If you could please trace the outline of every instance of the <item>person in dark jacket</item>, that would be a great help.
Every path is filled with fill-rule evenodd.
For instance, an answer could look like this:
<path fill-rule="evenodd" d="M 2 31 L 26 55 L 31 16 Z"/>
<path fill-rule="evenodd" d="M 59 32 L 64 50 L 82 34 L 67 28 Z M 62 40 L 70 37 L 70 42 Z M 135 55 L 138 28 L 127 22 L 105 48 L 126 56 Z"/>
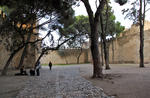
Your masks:
<path fill-rule="evenodd" d="M 50 60 L 49 64 L 49 68 L 51 71 L 52 67 L 52 64 Z"/>

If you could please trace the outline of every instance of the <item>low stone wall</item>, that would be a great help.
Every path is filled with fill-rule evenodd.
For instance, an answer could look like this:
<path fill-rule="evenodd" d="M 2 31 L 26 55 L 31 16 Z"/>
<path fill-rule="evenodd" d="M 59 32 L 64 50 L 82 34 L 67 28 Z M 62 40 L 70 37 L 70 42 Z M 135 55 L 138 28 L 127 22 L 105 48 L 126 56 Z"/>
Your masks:
<path fill-rule="evenodd" d="M 80 51 L 81 50 L 75 49 L 66 49 L 66 50 L 61 50 L 61 53 L 63 51 L 64 53 L 64 55 L 62 55 L 58 52 L 60 52 L 60 50 L 55 51 L 51 51 L 46 55 L 43 56 L 40 61 L 41 61 L 42 64 L 48 64 L 50 60 L 53 64 L 76 64 L 77 62 L 77 57 Z M 80 57 L 79 62 L 80 63 L 88 63 L 89 61 L 89 55 L 88 51 L 90 50 L 86 50 L 84 49 Z"/>

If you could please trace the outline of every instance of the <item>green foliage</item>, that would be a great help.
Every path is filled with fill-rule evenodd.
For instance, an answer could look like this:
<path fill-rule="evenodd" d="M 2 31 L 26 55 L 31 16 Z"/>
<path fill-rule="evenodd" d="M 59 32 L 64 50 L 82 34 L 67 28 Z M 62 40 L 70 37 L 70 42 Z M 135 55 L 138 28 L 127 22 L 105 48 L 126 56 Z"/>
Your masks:
<path fill-rule="evenodd" d="M 66 43 L 67 47 L 72 48 L 81 48 L 86 41 L 89 36 L 90 28 L 88 18 L 87 16 L 80 15 L 82 16 L 76 16 L 74 20 L 74 23 L 68 26 L 69 27 L 65 27 L 61 29 L 60 30 L 61 34 L 64 35 L 66 36 L 64 37 L 76 36 L 75 38 L 70 40 Z"/>
<path fill-rule="evenodd" d="M 90 26 L 88 16 L 87 16 L 79 15 L 81 16 L 76 16 L 75 19 L 74 27 L 80 32 L 83 34 L 88 34 L 89 35 L 90 30 Z"/>
<path fill-rule="evenodd" d="M 124 26 L 121 26 L 120 22 L 116 22 L 115 25 L 115 31 L 117 36 L 121 35 L 120 34 L 121 32 L 122 34 L 125 28 Z"/>
<path fill-rule="evenodd" d="M 120 22 L 116 21 L 118 22 L 114 21 L 116 20 L 116 18 L 113 12 L 111 7 L 108 5 L 108 9 L 107 10 L 107 6 L 105 6 L 103 12 L 102 11 L 103 16 L 103 20 L 104 30 L 106 26 L 106 22 L 107 23 L 107 27 L 105 32 L 105 36 L 110 36 L 111 35 L 113 37 L 115 35 L 119 36 L 125 28 L 124 26 L 121 26 Z M 101 32 L 101 28 L 99 28 L 100 34 Z"/>

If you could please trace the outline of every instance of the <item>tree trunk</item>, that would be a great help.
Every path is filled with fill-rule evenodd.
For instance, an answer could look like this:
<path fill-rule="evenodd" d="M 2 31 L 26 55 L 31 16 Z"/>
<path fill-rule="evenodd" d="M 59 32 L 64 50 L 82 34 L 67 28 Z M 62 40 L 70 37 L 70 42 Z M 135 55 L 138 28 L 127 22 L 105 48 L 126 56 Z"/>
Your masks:
<path fill-rule="evenodd" d="M 88 51 L 89 50 L 85 49 L 84 54 L 85 59 L 84 57 L 84 63 L 89 63 L 88 56 Z"/>
<path fill-rule="evenodd" d="M 37 65 L 40 60 L 46 51 L 42 51 L 42 52 L 38 58 L 34 66 L 35 69 Z"/>
<path fill-rule="evenodd" d="M 80 57 L 78 55 L 77 60 L 77 64 L 79 64 L 79 59 Z"/>
<path fill-rule="evenodd" d="M 20 47 L 12 53 L 11 54 L 4 67 L 2 71 L 1 75 L 6 75 L 8 67 L 10 64 L 10 63 L 15 55 L 25 46 L 22 46 Z"/>
<path fill-rule="evenodd" d="M 103 9 L 105 4 L 105 0 L 99 0 L 100 2 L 99 1 L 99 6 L 98 6 L 96 11 L 95 14 L 96 15 L 94 15 L 90 5 L 89 0 L 81 0 L 84 4 L 86 8 L 89 18 L 89 20 L 91 32 L 90 36 L 91 44 L 90 48 L 91 48 L 92 59 L 93 61 L 93 78 L 102 78 L 103 76 L 102 69 L 102 65 L 100 61 L 99 45 L 98 42 L 99 44 L 98 39 L 99 37 L 98 32 L 98 28 L 99 18 L 101 13 Z"/>
<path fill-rule="evenodd" d="M 2 71 L 1 75 L 6 75 L 8 67 L 15 54 L 16 53 L 12 53 L 7 61 L 7 62 L 4 67 Z"/>
<path fill-rule="evenodd" d="M 101 59 L 102 57 L 101 61 L 102 59 L 101 63 L 102 61 L 102 66 L 104 66 L 104 62 L 103 49 L 103 45 L 102 36 L 101 39 Z"/>
<path fill-rule="evenodd" d="M 143 32 L 144 31 L 140 30 L 140 52 L 139 50 L 140 54 L 140 67 L 144 67 L 144 55 L 143 51 L 144 43 Z M 140 29 L 142 29 L 141 26 Z"/>
<path fill-rule="evenodd" d="M 22 65 L 23 64 L 26 53 L 27 49 L 27 46 L 25 46 L 22 53 L 19 64 L 17 67 L 18 70 Z"/>
<path fill-rule="evenodd" d="M 100 20 L 101 24 L 100 22 L 102 31 L 101 35 L 103 42 L 104 51 L 105 65 L 106 65 L 105 69 L 110 69 L 109 63 L 109 59 L 107 49 L 106 37 L 104 31 L 103 22 L 103 18 L 101 14 L 100 16 Z"/>
<path fill-rule="evenodd" d="M 145 6 L 145 0 L 144 1 L 144 10 L 143 15 L 142 12 L 143 5 L 142 7 L 143 3 L 142 4 L 143 1 L 141 0 L 140 1 L 140 15 L 139 19 L 140 23 L 140 52 L 139 50 L 140 56 L 140 66 L 138 67 L 144 67 L 144 48 L 143 50 L 144 46 L 144 28 L 145 14 L 145 8 L 146 4 Z"/>
<path fill-rule="evenodd" d="M 79 60 L 82 53 L 82 49 L 81 47 L 79 55 L 77 57 L 77 64 L 79 64 L 79 61 L 81 60 Z"/>
<path fill-rule="evenodd" d="M 114 65 L 114 44 L 113 39 L 114 39 L 112 35 L 112 62 Z"/>
<path fill-rule="evenodd" d="M 105 69 L 108 70 L 110 69 L 109 62 L 109 56 L 108 52 L 109 48 L 108 50 L 107 45 L 106 41 L 107 40 L 103 41 L 104 47 L 104 52 L 105 64 L 105 66 L 106 64 Z M 105 39 L 105 38 L 104 37 L 104 39 Z"/>
<path fill-rule="evenodd" d="M 64 56 L 66 64 L 68 64 L 67 57 L 66 59 L 67 55 L 66 57 L 65 52 L 63 52 L 64 54 Z"/>
<path fill-rule="evenodd" d="M 98 40 L 98 33 L 97 28 L 98 30 L 98 26 L 99 25 L 95 24 L 94 24 L 92 29 L 91 27 L 91 45 L 90 49 L 91 47 L 91 51 L 93 62 L 93 67 L 94 65 L 93 72 L 93 78 L 99 77 L 102 78 L 103 76 L 102 69 L 102 65 L 100 61 L 99 47 Z"/>
<path fill-rule="evenodd" d="M 105 64 L 106 64 L 106 68 L 105 68 L 107 70 L 110 69 L 110 66 L 109 66 L 109 46 L 107 45 L 107 42 L 106 42 L 106 33 L 107 33 L 107 29 L 108 29 L 108 3 L 107 0 L 106 0 L 106 7 L 107 7 L 105 15 L 106 14 L 106 23 L 105 23 L 105 30 L 104 29 L 102 33 L 105 33 L 103 34 L 105 36 L 103 37 L 104 38 L 104 41 L 103 41 L 105 44 L 104 44 L 104 47 L 105 49 L 104 49 L 104 53 L 105 53 Z M 103 25 L 103 22 L 101 22 L 102 24 Z M 99 16 L 102 17 L 102 15 Z M 103 21 L 103 20 L 102 20 Z M 103 26 L 102 26 L 103 27 Z M 105 31 L 105 32 L 104 32 Z"/>
<path fill-rule="evenodd" d="M 20 68 L 22 65 L 24 61 L 25 56 L 27 52 L 28 44 L 26 44 L 22 53 L 21 58 L 19 64 L 17 68 Z M 31 35 L 31 33 L 29 33 L 27 37 L 26 43 L 30 41 Z"/>

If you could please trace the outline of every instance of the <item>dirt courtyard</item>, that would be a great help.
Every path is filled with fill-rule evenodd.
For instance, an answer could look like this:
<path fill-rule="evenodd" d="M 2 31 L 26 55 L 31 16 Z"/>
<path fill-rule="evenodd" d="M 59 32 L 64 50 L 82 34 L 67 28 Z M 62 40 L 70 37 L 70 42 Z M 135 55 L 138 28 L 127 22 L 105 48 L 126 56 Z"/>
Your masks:
<path fill-rule="evenodd" d="M 111 70 L 104 70 L 103 73 L 106 74 L 107 74 L 107 78 L 102 80 L 103 79 L 93 79 L 91 78 L 92 74 L 92 65 L 90 64 L 82 64 L 78 65 L 70 65 L 70 67 L 73 66 L 77 66 L 79 68 L 81 76 L 82 76 L 93 83 L 96 87 L 98 87 L 102 88 L 107 95 L 112 95 L 117 97 L 115 98 L 150 98 L 150 65 L 147 64 L 145 68 L 139 68 L 137 64 L 111 64 Z M 23 89 L 26 82 L 32 78 L 34 77 L 26 76 L 14 76 L 14 72 L 7 76 L 0 76 L 0 98 L 15 98 L 19 91 Z M 71 67 L 73 68 L 75 67 Z"/>
<path fill-rule="evenodd" d="M 150 98 L 150 65 L 147 64 L 145 68 L 140 68 L 139 69 L 138 64 L 112 64 L 111 66 L 111 70 L 103 70 L 104 74 L 107 74 L 107 78 L 102 80 L 103 79 L 94 79 L 90 78 L 92 75 L 92 65 L 86 65 L 81 67 L 80 69 L 81 75 L 93 83 L 95 86 L 100 87 L 102 88 L 107 95 L 113 95 L 117 97 L 115 98 Z"/>

